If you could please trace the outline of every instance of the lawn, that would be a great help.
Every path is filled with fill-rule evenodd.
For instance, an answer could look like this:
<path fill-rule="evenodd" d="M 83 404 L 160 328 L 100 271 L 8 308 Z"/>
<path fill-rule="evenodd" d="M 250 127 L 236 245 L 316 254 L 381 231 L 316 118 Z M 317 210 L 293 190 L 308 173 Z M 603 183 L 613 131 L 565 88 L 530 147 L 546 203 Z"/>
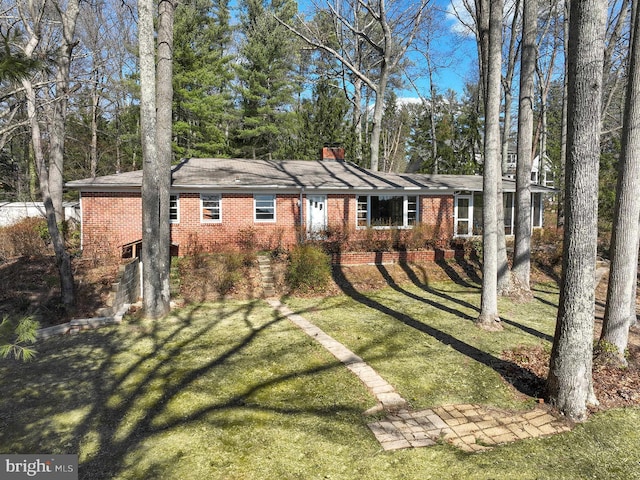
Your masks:
<path fill-rule="evenodd" d="M 482 454 L 466 454 L 444 443 L 430 448 L 383 452 L 366 425 L 375 419 L 361 414 L 376 403 L 359 381 L 327 352 L 261 301 L 229 301 L 194 305 L 174 311 L 170 318 L 154 323 L 131 316 L 118 326 L 52 339 L 38 345 L 38 359 L 28 364 L 0 360 L 3 396 L 0 400 L 0 453 L 79 453 L 81 479 L 484 479 L 560 479 L 564 478 L 639 479 L 640 410 L 628 408 L 599 413 L 567 434 L 504 445 Z M 536 286 L 535 301 L 525 304 L 501 301 L 505 330 L 492 334 L 475 329 L 471 321 L 478 311 L 479 289 L 471 282 L 431 282 L 418 272 L 408 273 L 414 281 L 397 284 L 390 278 L 388 288 L 364 293 L 344 280 L 345 294 L 327 298 L 286 298 L 287 304 L 363 357 L 417 409 L 449 403 L 476 403 L 525 410 L 535 401 L 530 383 L 513 388 L 506 380 L 518 368 L 499 357 L 502 351 L 520 345 L 550 345 L 558 291 L 551 285 Z"/>

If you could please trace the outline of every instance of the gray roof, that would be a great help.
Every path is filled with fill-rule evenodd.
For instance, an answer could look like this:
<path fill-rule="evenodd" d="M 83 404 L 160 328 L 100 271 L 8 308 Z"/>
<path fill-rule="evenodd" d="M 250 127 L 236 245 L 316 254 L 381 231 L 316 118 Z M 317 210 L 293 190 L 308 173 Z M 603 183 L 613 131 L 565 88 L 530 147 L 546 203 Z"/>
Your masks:
<path fill-rule="evenodd" d="M 189 158 L 172 168 L 172 190 L 265 190 L 269 189 L 300 191 L 300 189 L 325 192 L 354 190 L 359 191 L 385 191 L 410 190 L 418 192 L 429 191 L 482 191 L 482 177 L 475 175 L 442 175 L 389 173 L 377 172 L 362 168 L 350 162 L 331 160 L 308 161 L 290 160 L 277 161 L 264 160 L 203 158 Z M 112 191 L 140 189 L 142 180 L 142 170 L 67 182 L 67 187 L 86 191 Z M 504 191 L 515 191 L 515 184 L 513 180 L 503 179 L 503 187 Z M 534 191 L 550 192 L 554 190 L 534 185 Z"/>

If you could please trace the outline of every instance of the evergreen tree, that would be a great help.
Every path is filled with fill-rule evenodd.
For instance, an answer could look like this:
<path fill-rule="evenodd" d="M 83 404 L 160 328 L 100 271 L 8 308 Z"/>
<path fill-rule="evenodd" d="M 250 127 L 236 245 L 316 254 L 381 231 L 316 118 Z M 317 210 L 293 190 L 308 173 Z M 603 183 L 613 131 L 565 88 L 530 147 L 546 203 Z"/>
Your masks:
<path fill-rule="evenodd" d="M 227 156 L 231 154 L 229 142 L 229 126 L 233 118 L 233 109 L 231 95 L 231 82 L 234 76 L 230 63 L 232 58 L 229 54 L 231 34 L 228 0 L 191 0 L 176 11 L 175 36 L 174 83 L 174 152 L 180 157 L 190 157 Z"/>
<path fill-rule="evenodd" d="M 274 157 L 284 157 L 289 149 L 286 141 L 295 118 L 292 106 L 298 83 L 294 75 L 296 60 L 296 40 L 290 32 L 275 19 L 274 14 L 284 20 L 290 20 L 296 13 L 297 3 L 292 0 L 273 0 L 267 4 L 260 0 L 243 0 L 241 4 L 243 11 L 241 18 L 241 28 L 244 39 L 240 48 L 241 59 L 237 68 L 242 119 L 240 127 L 236 134 L 237 154 L 251 158 Z"/>
<path fill-rule="evenodd" d="M 320 78 L 314 86 L 312 98 L 303 102 L 300 113 L 300 147 L 296 158 L 314 160 L 318 158 L 320 148 L 325 144 L 339 144 L 344 146 L 349 137 L 349 129 L 346 119 L 349 109 L 349 105 L 340 87 L 334 82 L 326 78 Z"/>

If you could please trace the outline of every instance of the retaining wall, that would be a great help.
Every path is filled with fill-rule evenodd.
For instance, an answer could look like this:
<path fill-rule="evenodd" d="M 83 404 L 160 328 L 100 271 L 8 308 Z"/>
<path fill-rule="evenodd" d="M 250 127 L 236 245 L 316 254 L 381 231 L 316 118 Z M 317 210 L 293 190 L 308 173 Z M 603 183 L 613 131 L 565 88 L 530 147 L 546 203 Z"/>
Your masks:
<path fill-rule="evenodd" d="M 120 323 L 122 318 L 129 308 L 131 304 L 136 303 L 140 296 L 140 264 L 139 259 L 135 258 L 125 264 L 120 265 L 117 280 L 112 286 L 112 290 L 107 301 L 107 307 L 100 309 L 98 313 L 99 317 L 71 320 L 70 322 L 37 330 L 37 337 L 39 340 L 48 338 L 55 335 L 60 335 L 70 333 L 74 333 L 78 331 L 96 328 L 107 325 Z"/>
<path fill-rule="evenodd" d="M 435 250 L 413 251 L 368 252 L 352 252 L 336 253 L 332 254 L 332 264 L 337 265 L 373 265 L 403 263 L 413 263 L 428 262 L 451 259 L 460 259 L 464 258 L 464 250 L 451 250 L 437 249 Z"/>

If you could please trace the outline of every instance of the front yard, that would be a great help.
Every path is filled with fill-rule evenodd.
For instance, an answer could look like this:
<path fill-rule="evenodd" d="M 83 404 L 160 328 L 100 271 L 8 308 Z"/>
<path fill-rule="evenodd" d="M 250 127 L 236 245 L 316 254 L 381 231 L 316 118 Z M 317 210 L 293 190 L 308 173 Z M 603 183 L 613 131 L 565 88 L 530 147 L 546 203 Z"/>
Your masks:
<path fill-rule="evenodd" d="M 444 479 L 560 479 L 564 478 L 639 479 L 640 408 L 626 408 L 597 413 L 570 433 L 504 445 L 482 454 L 466 454 L 444 443 L 434 447 L 384 452 L 366 425 L 375 419 L 361 414 L 376 403 L 359 381 L 325 350 L 259 300 L 195 304 L 175 311 L 168 319 L 155 323 L 130 316 L 119 326 L 52 339 L 38 345 L 38 357 L 30 364 L 1 360 L 2 396 L 0 400 L 0 453 L 79 453 L 81 479 Z M 505 331 L 491 334 L 473 327 L 479 300 L 478 284 L 464 278 L 456 283 L 436 281 L 419 269 L 406 269 L 407 282 L 397 283 L 384 266 L 378 272 L 391 286 L 366 292 L 338 272 L 337 279 L 345 293 L 327 298 L 285 298 L 285 303 L 362 357 L 417 409 L 455 403 L 475 403 L 522 410 L 530 407 L 541 393 L 541 380 L 501 354 L 520 345 L 549 350 L 555 317 L 558 290 L 550 284 L 537 285 L 533 302 L 524 305 L 503 299 L 501 306 Z"/>

